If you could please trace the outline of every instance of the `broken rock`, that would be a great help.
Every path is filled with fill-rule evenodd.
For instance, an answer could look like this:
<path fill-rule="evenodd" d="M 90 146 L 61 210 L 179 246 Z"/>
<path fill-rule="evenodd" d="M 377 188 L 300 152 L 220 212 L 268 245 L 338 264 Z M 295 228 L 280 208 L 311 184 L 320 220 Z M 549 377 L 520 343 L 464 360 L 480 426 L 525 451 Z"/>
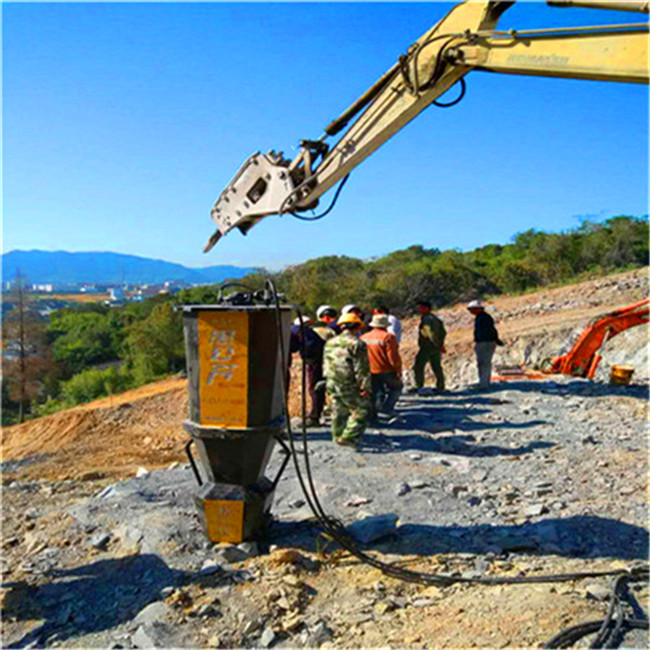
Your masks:
<path fill-rule="evenodd" d="M 371 503 L 372 499 L 360 496 L 353 496 L 347 501 L 343 504 L 348 507 L 357 507 L 366 504 Z"/>
<path fill-rule="evenodd" d="M 246 559 L 247 558 L 255 557 L 259 555 L 259 551 L 257 543 L 249 541 L 250 542 L 243 542 L 237 545 L 237 549 L 246 555 Z"/>
<path fill-rule="evenodd" d="M 247 552 L 234 545 L 229 545 L 219 548 L 216 552 L 217 560 L 227 564 L 240 562 L 251 557 Z"/>
<path fill-rule="evenodd" d="M 526 516 L 538 516 L 548 512 L 546 505 L 537 503 L 538 504 L 530 504 L 526 510 Z"/>
<path fill-rule="evenodd" d="M 398 487 L 396 492 L 397 496 L 402 496 L 410 492 L 411 488 L 409 484 L 407 483 L 401 483 Z"/>
<path fill-rule="evenodd" d="M 222 570 L 222 568 L 219 564 L 212 560 L 206 560 L 203 564 L 200 570 L 200 574 L 205 576 L 214 574 Z"/>
<path fill-rule="evenodd" d="M 595 600 L 600 601 L 605 601 L 609 599 L 611 590 L 605 586 L 595 583 L 593 583 L 586 586 L 585 591 L 585 595 L 587 599 Z"/>
<path fill-rule="evenodd" d="M 275 634 L 272 629 L 267 627 L 262 634 L 259 642 L 262 647 L 266 648 L 270 647 L 273 643 L 275 639 Z"/>
<path fill-rule="evenodd" d="M 105 550 L 111 537 L 109 533 L 99 533 L 94 535 L 89 538 L 88 543 L 90 546 L 99 550 Z"/>
<path fill-rule="evenodd" d="M 332 638 L 332 632 L 324 621 L 320 621 L 311 629 L 307 644 L 309 646 L 319 646 Z"/>
<path fill-rule="evenodd" d="M 446 489 L 447 493 L 448 491 L 452 496 L 457 497 L 463 492 L 464 492 L 468 491 L 468 487 L 464 485 L 451 485 Z"/>
<path fill-rule="evenodd" d="M 369 544 L 386 536 L 395 533 L 398 519 L 398 516 L 394 514 L 385 514 L 366 518 L 355 522 L 348 526 L 347 531 L 359 542 L 365 544 Z"/>
<path fill-rule="evenodd" d="M 131 639 L 134 646 L 141 649 L 150 648 L 165 647 L 167 644 L 165 639 L 166 635 L 166 628 L 164 624 L 158 622 L 153 624 L 142 625 L 139 627 Z"/>
<path fill-rule="evenodd" d="M 134 623 L 142 625 L 148 625 L 162 620 L 169 611 L 169 606 L 163 602 L 158 601 L 150 604 L 145 607 L 138 613 L 134 619 Z"/>

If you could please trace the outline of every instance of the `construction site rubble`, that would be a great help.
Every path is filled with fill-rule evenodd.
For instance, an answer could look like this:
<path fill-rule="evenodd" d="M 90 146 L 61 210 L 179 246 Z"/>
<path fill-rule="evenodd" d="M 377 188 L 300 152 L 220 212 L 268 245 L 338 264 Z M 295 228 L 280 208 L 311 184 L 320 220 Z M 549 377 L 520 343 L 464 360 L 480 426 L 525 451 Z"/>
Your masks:
<path fill-rule="evenodd" d="M 182 453 L 186 437 L 180 426 L 187 409 L 185 379 L 176 378 L 14 427 L 5 432 L 2 487 L 3 517 L 3 642 L 6 647 L 74 647 L 131 648 L 166 647 L 429 647 L 433 638 L 439 647 L 538 646 L 574 622 L 603 618 L 611 596 L 611 579 L 574 580 L 555 584 L 422 586 L 393 579 L 349 556 L 317 525 L 291 463 L 277 485 L 268 532 L 256 542 L 212 544 L 204 535 L 191 495 L 196 481 Z M 403 396 L 398 404 L 400 420 L 388 426 L 369 426 L 358 451 L 333 446 L 326 425 L 308 429 L 309 455 L 315 487 L 328 514 L 339 519 L 363 550 L 399 567 L 471 579 L 483 576 L 510 576 L 628 568 L 648 558 L 647 475 L 647 427 L 648 385 L 642 360 L 648 357 L 644 327 L 619 335 L 604 352 L 604 359 L 637 359 L 633 383 L 627 387 L 563 376 L 495 382 L 488 392 L 476 393 L 463 387 L 463 375 L 473 369 L 470 331 L 451 325 L 445 371 L 453 390 Z M 525 317 L 499 329 L 509 343 L 504 354 L 541 358 L 585 322 L 564 309 L 546 312 L 544 333 Z M 638 300 L 637 277 L 630 273 L 632 290 L 620 297 L 617 283 L 596 287 L 600 312 L 615 302 Z M 579 302 L 586 287 L 558 288 L 553 299 L 531 296 L 494 301 L 498 310 L 510 301 L 560 304 L 557 292 Z M 405 321 L 403 344 L 405 359 L 413 351 L 413 321 Z M 636 629 L 626 637 L 626 645 L 648 647 L 647 634 Z M 648 585 L 632 585 L 631 594 L 638 603 L 648 602 Z M 274 476 L 283 458 L 274 453 L 267 469 Z"/>
<path fill-rule="evenodd" d="M 410 613 L 423 610 L 451 616 L 465 606 L 466 587 L 425 588 L 403 585 L 344 557 L 319 531 L 306 505 L 296 505 L 302 495 L 292 468 L 279 483 L 269 536 L 258 544 L 213 545 L 204 538 L 189 495 L 193 479 L 189 466 L 182 464 L 97 488 L 85 481 L 6 481 L 2 488 L 7 524 L 4 537 L 5 629 L 9 643 L 42 640 L 60 645 L 159 647 L 170 645 L 268 647 L 372 644 L 380 629 L 397 643 L 397 630 L 425 642 L 431 622 L 415 621 Z M 647 512 L 645 502 L 648 464 L 645 440 L 647 386 L 615 387 L 566 378 L 540 382 L 513 382 L 481 395 L 460 392 L 435 398 L 407 397 L 401 403 L 409 421 L 399 430 L 371 429 L 365 437 L 365 454 L 341 449 L 334 458 L 325 431 L 310 433 L 310 453 L 316 486 L 330 514 L 340 518 L 363 545 L 387 557 L 465 576 L 558 570 L 567 567 L 617 567 L 648 555 Z M 538 624 L 517 634 L 518 643 L 537 644 L 561 627 L 567 610 L 584 617 L 601 611 L 605 582 L 511 587 L 527 597 L 542 601 Z M 499 620 L 474 631 L 487 643 L 505 643 L 509 623 Z M 461 638 L 447 629 L 444 643 L 454 645 Z M 411 485 L 400 497 L 389 485 Z M 513 600 L 502 614 L 513 616 Z M 555 605 L 541 598 L 553 592 Z M 45 490 L 51 494 L 47 499 L 35 498 Z"/>

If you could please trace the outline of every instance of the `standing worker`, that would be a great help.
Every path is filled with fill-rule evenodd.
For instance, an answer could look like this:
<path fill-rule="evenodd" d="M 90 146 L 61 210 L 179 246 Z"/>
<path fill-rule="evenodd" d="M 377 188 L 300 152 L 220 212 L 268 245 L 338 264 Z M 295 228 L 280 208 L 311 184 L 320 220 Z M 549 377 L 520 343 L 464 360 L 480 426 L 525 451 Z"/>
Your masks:
<path fill-rule="evenodd" d="M 479 389 L 484 389 L 489 387 L 491 380 L 492 359 L 497 345 L 503 345 L 499 338 L 493 319 L 485 310 L 481 300 L 474 300 L 469 303 L 467 308 L 475 317 L 474 330 L 475 352 L 477 361 L 479 381 L 478 386 Z"/>
<path fill-rule="evenodd" d="M 337 310 L 329 305 L 322 305 L 317 308 L 316 315 L 318 323 L 313 327 L 314 331 L 326 341 L 341 332 L 336 323 Z"/>
<path fill-rule="evenodd" d="M 333 440 L 338 444 L 356 448 L 357 442 L 365 430 L 371 411 L 370 395 L 371 391 L 371 381 L 367 349 L 365 343 L 357 338 L 356 334 L 364 324 L 355 314 L 349 313 L 340 317 L 338 323 L 342 331 L 339 335 L 327 341 L 324 350 L 324 372 L 327 390 L 331 400 L 332 416 L 331 428 Z"/>
<path fill-rule="evenodd" d="M 302 327 L 300 317 L 296 318 L 291 329 L 290 348 L 291 353 L 299 352 L 306 370 L 307 387 L 310 398 L 310 410 L 306 418 L 305 426 L 319 426 L 325 400 L 324 391 L 318 389 L 317 385 L 323 378 L 323 358 L 325 341 L 310 326 L 313 321 L 308 317 L 302 316 Z"/>
<path fill-rule="evenodd" d="M 361 321 L 362 325 L 357 334 L 362 334 L 370 330 L 367 324 L 365 319 L 363 310 L 355 304 L 349 304 L 344 306 L 341 310 L 341 315 L 353 314 Z"/>
<path fill-rule="evenodd" d="M 442 320 L 431 312 L 431 303 L 427 301 L 417 301 L 416 310 L 421 317 L 418 334 L 418 342 L 419 348 L 413 368 L 415 378 L 416 390 L 421 389 L 424 385 L 424 376 L 426 364 L 430 364 L 436 379 L 436 389 L 440 392 L 445 391 L 445 381 L 441 363 L 441 359 L 446 335 L 446 331 Z"/>
<path fill-rule="evenodd" d="M 366 344 L 368 353 L 371 376 L 372 394 L 371 398 L 373 411 L 375 418 L 381 411 L 391 418 L 396 416 L 394 409 L 403 387 L 401 377 L 402 364 L 397 341 L 395 335 L 387 331 L 389 324 L 388 316 L 384 314 L 375 314 L 370 323 L 371 331 L 361 336 L 361 340 Z"/>

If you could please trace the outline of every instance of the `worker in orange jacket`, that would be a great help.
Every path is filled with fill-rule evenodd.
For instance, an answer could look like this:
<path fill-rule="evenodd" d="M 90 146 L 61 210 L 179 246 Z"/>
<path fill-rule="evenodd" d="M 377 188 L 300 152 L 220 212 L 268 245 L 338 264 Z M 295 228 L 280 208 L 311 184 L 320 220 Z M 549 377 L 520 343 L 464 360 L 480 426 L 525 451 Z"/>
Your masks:
<path fill-rule="evenodd" d="M 387 331 L 389 320 L 387 314 L 375 314 L 370 323 L 371 330 L 360 337 L 367 347 L 371 374 L 371 398 L 375 418 L 381 412 L 391 418 L 396 416 L 394 409 L 402 390 L 403 386 L 401 379 L 402 364 L 397 341 L 395 336 Z"/>

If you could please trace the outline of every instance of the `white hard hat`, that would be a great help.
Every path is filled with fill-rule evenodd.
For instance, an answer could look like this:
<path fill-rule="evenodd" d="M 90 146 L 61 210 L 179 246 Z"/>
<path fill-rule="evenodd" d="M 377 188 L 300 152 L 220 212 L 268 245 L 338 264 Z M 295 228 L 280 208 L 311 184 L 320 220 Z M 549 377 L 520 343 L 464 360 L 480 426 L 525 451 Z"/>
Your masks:
<path fill-rule="evenodd" d="M 317 318 L 321 318 L 325 312 L 330 311 L 331 311 L 336 313 L 336 309 L 329 305 L 322 305 L 317 308 L 316 313 Z"/>
<path fill-rule="evenodd" d="M 361 311 L 357 305 L 353 304 L 348 304 L 343 307 L 340 314 L 344 315 L 352 311 Z"/>
<path fill-rule="evenodd" d="M 476 308 L 482 309 L 485 307 L 480 299 L 475 299 L 477 300 L 473 300 L 467 305 L 467 309 L 471 309 Z"/>
<path fill-rule="evenodd" d="M 301 317 L 296 317 L 293 323 L 296 326 L 300 326 L 301 324 L 308 325 L 313 321 L 310 317 L 304 315 Z"/>

